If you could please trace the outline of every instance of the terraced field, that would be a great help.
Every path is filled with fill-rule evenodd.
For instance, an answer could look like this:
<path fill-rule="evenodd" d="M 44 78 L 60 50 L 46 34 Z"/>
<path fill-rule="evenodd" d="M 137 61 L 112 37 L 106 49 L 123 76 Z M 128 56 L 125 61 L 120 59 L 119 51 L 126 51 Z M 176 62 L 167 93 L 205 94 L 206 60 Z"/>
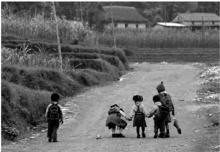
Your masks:
<path fill-rule="evenodd" d="M 220 53 L 218 48 L 145 48 L 143 49 L 134 49 L 134 55 L 129 57 L 129 60 L 132 62 L 164 62 L 162 61 L 169 62 L 174 62 L 178 63 L 187 62 L 212 62 L 218 62 L 219 60 Z"/>

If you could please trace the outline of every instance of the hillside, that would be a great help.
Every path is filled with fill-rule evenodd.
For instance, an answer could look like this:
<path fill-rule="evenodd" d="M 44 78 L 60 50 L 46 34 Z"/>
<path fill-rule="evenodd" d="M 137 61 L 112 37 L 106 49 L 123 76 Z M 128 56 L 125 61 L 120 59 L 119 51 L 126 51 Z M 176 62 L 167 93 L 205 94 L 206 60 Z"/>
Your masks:
<path fill-rule="evenodd" d="M 15 37 L 3 37 L 2 38 L 2 84 L 2 134 L 4 138 L 12 140 L 21 135 L 29 129 L 27 128 L 33 128 L 45 122 L 44 114 L 46 107 L 50 102 L 50 95 L 53 91 L 59 93 L 62 97 L 62 99 L 73 96 L 89 87 L 96 85 L 105 84 L 111 81 L 115 81 L 119 80 L 120 76 L 126 72 L 129 68 L 127 58 L 123 50 L 119 49 L 115 50 L 111 48 L 99 48 L 78 46 L 66 45 L 62 45 L 63 59 L 64 60 L 63 71 L 59 71 L 59 65 L 56 44 L 41 42 L 33 42 L 29 41 L 27 45 L 26 40 L 18 39 Z M 23 47 L 25 43 L 28 47 Z M 44 48 L 43 53 L 41 48 Z M 62 101 L 61 104 L 65 104 Z"/>

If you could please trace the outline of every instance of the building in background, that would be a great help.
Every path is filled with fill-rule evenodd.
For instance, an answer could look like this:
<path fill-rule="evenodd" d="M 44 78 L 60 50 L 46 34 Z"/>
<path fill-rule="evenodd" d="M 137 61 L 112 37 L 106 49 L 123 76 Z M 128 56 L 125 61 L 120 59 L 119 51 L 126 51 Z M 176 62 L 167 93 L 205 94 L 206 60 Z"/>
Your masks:
<path fill-rule="evenodd" d="M 146 29 L 148 26 L 148 20 L 141 15 L 134 7 L 120 6 L 103 6 L 104 14 L 104 18 L 105 28 L 110 28 L 112 27 L 112 23 L 114 24 L 114 28 L 121 29 Z"/>
<path fill-rule="evenodd" d="M 179 23 L 191 28 L 193 30 L 198 30 L 203 28 L 218 29 L 219 29 L 220 25 L 220 17 L 217 15 L 213 13 L 182 13 L 180 14 L 179 14 L 174 18 L 172 22 Z"/>

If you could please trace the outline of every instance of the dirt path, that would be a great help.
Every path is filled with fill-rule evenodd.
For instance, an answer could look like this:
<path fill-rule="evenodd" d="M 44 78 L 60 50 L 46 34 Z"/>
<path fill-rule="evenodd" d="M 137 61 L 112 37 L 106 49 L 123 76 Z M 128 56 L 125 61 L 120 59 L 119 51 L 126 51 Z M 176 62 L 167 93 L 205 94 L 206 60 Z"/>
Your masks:
<path fill-rule="evenodd" d="M 200 71 L 191 65 L 165 64 L 153 64 L 144 63 L 140 64 L 133 64 L 134 71 L 130 72 L 121 79 L 123 80 L 107 86 L 94 88 L 72 99 L 80 108 L 80 114 L 74 119 L 69 119 L 59 130 L 59 143 L 48 143 L 45 134 L 43 134 L 36 138 L 23 143 L 19 143 L 2 146 L 2 151 L 19 152 L 79 152 L 111 152 L 115 151 L 122 152 L 141 152 L 145 151 L 152 152 L 179 152 L 210 151 L 210 144 L 217 144 L 205 142 L 211 137 L 206 136 L 206 131 L 203 126 L 204 125 L 202 120 L 197 118 L 193 110 L 190 106 L 194 104 L 192 101 L 195 95 L 198 85 L 197 73 Z M 105 121 L 107 114 L 108 107 L 113 103 L 117 103 L 124 108 L 126 112 L 129 112 L 133 103 L 131 99 L 134 94 L 140 94 L 144 96 L 144 103 L 147 110 L 152 104 L 152 96 L 156 93 L 155 86 L 163 79 L 168 92 L 171 94 L 177 111 L 177 117 L 182 127 L 183 133 L 182 135 L 178 135 L 174 127 L 171 127 L 171 138 L 167 139 L 153 139 L 153 119 L 147 119 L 148 126 L 146 131 L 147 135 L 146 139 L 141 138 L 137 140 L 135 130 L 132 126 L 132 122 L 128 122 L 128 126 L 124 133 L 127 138 L 120 139 L 110 138 L 110 131 L 105 126 Z M 95 139 L 97 134 L 101 135 L 102 139 L 97 140 Z"/>

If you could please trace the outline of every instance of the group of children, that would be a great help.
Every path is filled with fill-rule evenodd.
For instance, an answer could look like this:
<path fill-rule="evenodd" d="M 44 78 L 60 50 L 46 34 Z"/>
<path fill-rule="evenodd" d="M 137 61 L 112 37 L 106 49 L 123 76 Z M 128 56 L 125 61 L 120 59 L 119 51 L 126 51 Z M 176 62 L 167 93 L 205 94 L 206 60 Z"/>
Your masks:
<path fill-rule="evenodd" d="M 132 108 L 130 116 L 127 116 L 122 108 L 115 104 L 111 106 L 108 112 L 108 116 L 106 122 L 107 127 L 112 130 L 112 137 L 126 137 L 122 133 L 123 129 L 125 129 L 128 123 L 123 119 L 123 117 L 130 122 L 133 118 L 133 127 L 136 127 L 137 138 L 140 138 L 140 128 L 142 132 L 142 137 L 145 138 L 146 136 L 145 132 L 146 124 L 145 117 L 152 118 L 150 117 L 154 116 L 154 138 L 160 137 L 161 138 L 170 137 L 169 128 L 169 124 L 171 121 L 171 117 L 170 113 L 173 115 L 174 125 L 177 129 L 178 133 L 181 134 L 181 130 L 179 126 L 177 121 L 174 116 L 175 115 L 174 108 L 170 95 L 165 92 L 165 87 L 162 81 L 157 87 L 158 94 L 153 97 L 154 106 L 152 110 L 147 113 L 142 103 L 143 99 L 142 95 L 137 95 L 133 96 L 134 105 Z M 63 123 L 63 116 L 61 108 L 58 102 L 59 102 L 60 96 L 56 93 L 51 94 L 51 104 L 48 105 L 45 116 L 47 118 L 48 126 L 48 133 L 47 131 L 48 142 L 57 142 L 57 132 L 59 125 Z M 116 128 L 119 131 L 116 134 Z M 160 134 L 157 132 L 160 131 Z"/>
<path fill-rule="evenodd" d="M 165 88 L 163 82 L 161 82 L 157 87 L 158 94 L 154 96 L 153 97 L 154 106 L 152 110 L 151 111 L 147 113 L 143 105 L 142 100 L 143 102 L 143 98 L 141 95 L 137 95 L 133 96 L 134 105 L 132 108 L 130 116 L 127 116 L 124 112 L 122 108 L 121 108 L 116 104 L 112 105 L 110 108 L 106 122 L 106 126 L 110 129 L 112 130 L 112 137 L 124 137 L 123 133 L 122 135 L 122 131 L 127 125 L 126 121 L 122 118 L 123 116 L 126 120 L 131 121 L 133 118 L 133 127 L 136 127 L 137 138 L 140 138 L 140 129 L 141 127 L 142 134 L 141 134 L 144 139 L 146 137 L 145 132 L 145 128 L 147 127 L 145 119 L 145 117 L 152 118 L 150 117 L 154 116 L 154 138 L 160 137 L 161 138 L 168 138 L 170 137 L 169 124 L 171 121 L 171 114 L 172 114 L 174 122 L 174 126 L 175 126 L 179 134 L 181 134 L 181 129 L 179 126 L 177 121 L 174 116 L 175 116 L 174 108 L 170 95 L 165 92 Z M 118 128 L 119 132 L 120 133 L 116 133 L 116 127 Z M 160 134 L 157 133 L 160 131 Z"/>

